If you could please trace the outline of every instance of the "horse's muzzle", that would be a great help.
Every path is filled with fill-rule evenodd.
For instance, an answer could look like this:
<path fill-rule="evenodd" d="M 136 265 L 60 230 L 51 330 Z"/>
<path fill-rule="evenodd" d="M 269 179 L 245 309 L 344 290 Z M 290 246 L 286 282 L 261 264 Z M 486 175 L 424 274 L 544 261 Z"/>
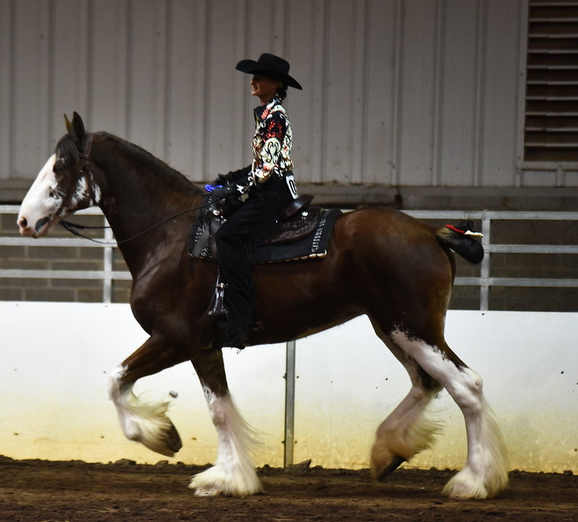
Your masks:
<path fill-rule="evenodd" d="M 22 236 L 27 237 L 37 238 L 45 235 L 50 227 L 51 217 L 49 216 L 39 219 L 36 223 L 34 227 L 31 227 L 26 217 L 22 216 L 17 219 L 17 224 L 19 228 L 19 232 Z"/>

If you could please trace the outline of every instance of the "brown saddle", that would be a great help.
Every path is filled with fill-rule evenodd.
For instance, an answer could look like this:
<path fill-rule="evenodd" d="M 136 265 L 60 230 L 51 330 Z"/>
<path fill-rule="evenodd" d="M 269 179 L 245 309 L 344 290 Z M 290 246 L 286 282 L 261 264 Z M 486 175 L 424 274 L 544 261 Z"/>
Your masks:
<path fill-rule="evenodd" d="M 303 195 L 294 200 L 289 206 L 285 208 L 278 223 L 276 225 L 271 236 L 265 239 L 262 243 L 264 245 L 270 245 L 295 241 L 312 233 L 318 225 L 322 211 L 321 207 L 313 206 L 309 206 L 314 196 L 308 195 Z"/>

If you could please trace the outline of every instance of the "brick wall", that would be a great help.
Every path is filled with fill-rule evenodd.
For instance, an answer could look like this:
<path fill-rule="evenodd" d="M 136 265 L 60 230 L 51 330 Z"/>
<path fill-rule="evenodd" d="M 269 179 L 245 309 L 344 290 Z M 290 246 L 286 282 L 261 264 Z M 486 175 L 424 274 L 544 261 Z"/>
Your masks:
<path fill-rule="evenodd" d="M 533 278 L 578 279 L 578 255 L 568 254 L 505 254 L 491 253 L 490 277 L 505 278 Z M 495 286 L 490 289 L 489 309 L 504 311 L 512 310 L 525 311 L 560 311 L 573 312 L 578 311 L 578 288 L 505 287 Z M 496 244 L 543 245 L 578 245 L 578 223 L 574 221 L 532 221 L 492 220 L 491 243 Z M 480 289 L 455 287 L 450 308 L 459 309 L 477 309 L 476 297 Z M 467 277 L 476 275 L 478 267 L 469 266 L 460 259 L 458 274 Z"/>
<path fill-rule="evenodd" d="M 546 278 L 578 279 L 578 256 L 571 254 L 493 254 L 490 277 Z M 568 245 L 578 245 L 578 223 L 574 221 L 496 221 L 492 227 L 492 243 L 501 244 Z M 490 308 L 494 310 L 559 311 L 578 312 L 578 288 L 523 288 L 494 287 L 490 293 Z"/>
<path fill-rule="evenodd" d="M 103 249 L 96 247 L 48 247 L 38 246 L 34 239 L 30 239 L 25 246 L 2 246 L 0 256 L 0 269 L 99 271 L 103 269 Z M 101 280 L 79 279 L 0 278 L 0 300 L 67 302 L 103 302 L 103 284 Z M 15 223 L 16 215 L 1 215 L 0 237 L 20 237 Z M 130 291 L 130 281 L 114 281 L 112 302 L 128 302 Z M 92 226 L 101 226 L 103 219 L 98 216 L 75 217 L 75 221 Z M 115 248 L 113 270 L 123 271 L 127 269 L 122 257 Z M 71 234 L 58 226 L 50 231 L 49 237 L 72 237 Z M 87 232 L 87 234 L 95 237 L 102 236 L 102 231 Z"/>

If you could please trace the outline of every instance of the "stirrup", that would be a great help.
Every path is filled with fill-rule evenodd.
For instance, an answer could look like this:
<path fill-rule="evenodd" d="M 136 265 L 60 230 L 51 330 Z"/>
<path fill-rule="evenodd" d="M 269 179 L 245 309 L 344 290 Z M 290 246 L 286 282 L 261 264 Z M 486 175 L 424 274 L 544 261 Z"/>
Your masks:
<path fill-rule="evenodd" d="M 213 296 L 207 313 L 208 316 L 212 316 L 218 319 L 226 317 L 226 310 L 224 302 L 224 298 L 225 290 L 227 285 L 221 281 L 220 271 L 218 271 L 216 283 L 215 284 Z"/>

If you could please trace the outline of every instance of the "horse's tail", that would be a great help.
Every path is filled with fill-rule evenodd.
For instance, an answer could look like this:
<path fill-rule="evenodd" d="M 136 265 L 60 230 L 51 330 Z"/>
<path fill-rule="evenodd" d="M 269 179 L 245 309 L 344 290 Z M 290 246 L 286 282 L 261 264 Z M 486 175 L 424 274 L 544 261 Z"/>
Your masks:
<path fill-rule="evenodd" d="M 480 237 L 482 234 L 472 232 L 473 224 L 471 221 L 463 221 L 456 227 L 452 225 L 447 225 L 435 232 L 435 237 L 442 246 L 447 246 L 473 265 L 481 262 L 484 256 L 484 250 L 482 244 L 473 237 Z"/>

